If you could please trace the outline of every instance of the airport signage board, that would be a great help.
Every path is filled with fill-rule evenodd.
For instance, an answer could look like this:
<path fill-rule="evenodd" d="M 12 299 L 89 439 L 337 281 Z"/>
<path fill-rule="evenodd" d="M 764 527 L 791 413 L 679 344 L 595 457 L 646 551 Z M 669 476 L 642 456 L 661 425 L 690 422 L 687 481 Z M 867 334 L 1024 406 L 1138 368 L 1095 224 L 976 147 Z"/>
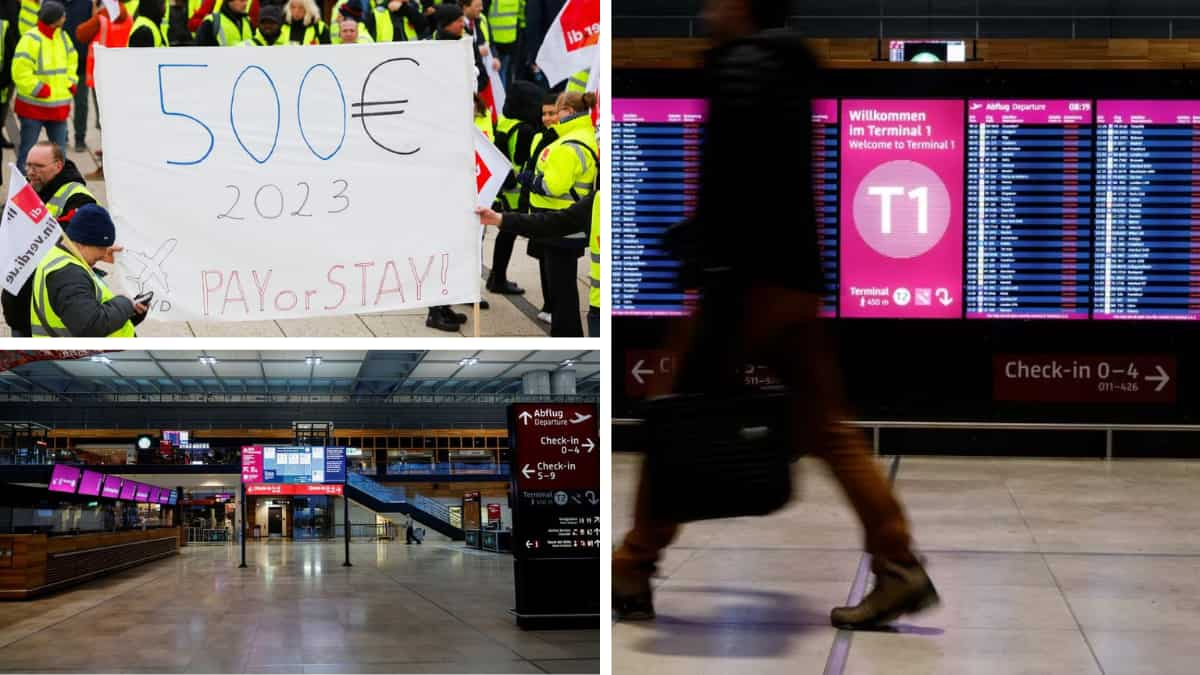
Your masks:
<path fill-rule="evenodd" d="M 517 557 L 599 556 L 600 454 L 596 406 L 575 404 L 515 404 L 509 407 L 509 428 L 513 446 L 512 473 L 516 502 L 513 543 Z"/>
<path fill-rule="evenodd" d="M 998 401 L 1064 403 L 1172 404 L 1176 402 L 1178 373 L 1175 355 L 995 354 L 993 358 L 993 398 Z"/>
<path fill-rule="evenodd" d="M 299 484 L 277 483 L 261 483 L 259 484 L 249 484 L 245 485 L 247 495 L 254 496 L 341 496 L 345 493 L 343 483 L 329 484 Z"/>
<path fill-rule="evenodd" d="M 53 467 L 48 490 L 58 492 L 75 493 L 81 473 L 79 468 L 57 464 Z"/>
<path fill-rule="evenodd" d="M 291 446 L 286 447 L 248 446 L 243 448 L 242 459 L 242 481 L 247 484 L 258 483 L 319 484 L 344 483 L 346 479 L 346 448 L 340 447 Z"/>

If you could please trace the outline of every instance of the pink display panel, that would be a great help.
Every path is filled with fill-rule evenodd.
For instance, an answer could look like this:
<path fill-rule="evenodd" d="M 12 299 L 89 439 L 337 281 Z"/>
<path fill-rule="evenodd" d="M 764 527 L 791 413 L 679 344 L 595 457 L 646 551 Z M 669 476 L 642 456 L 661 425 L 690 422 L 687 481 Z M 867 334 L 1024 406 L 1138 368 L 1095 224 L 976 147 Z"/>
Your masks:
<path fill-rule="evenodd" d="M 812 102 L 813 185 L 814 205 L 816 213 L 818 242 L 824 289 L 820 311 L 822 317 L 835 317 L 837 313 L 838 288 L 839 186 L 840 175 L 839 116 L 837 99 L 817 99 Z"/>
<path fill-rule="evenodd" d="M 80 477 L 80 469 L 64 465 L 55 465 L 52 470 L 52 474 L 48 488 L 51 491 L 69 493 L 75 493 Z"/>
<path fill-rule="evenodd" d="M 137 484 L 135 501 L 140 502 L 147 502 L 151 485 L 150 486 L 143 484 Z"/>
<path fill-rule="evenodd" d="M 78 494 L 88 496 L 99 496 L 104 474 L 98 472 L 87 470 L 83 470 L 78 489 Z"/>
<path fill-rule="evenodd" d="M 135 501 L 136 499 L 136 491 L 139 484 L 137 482 L 129 480 L 125 480 L 121 486 L 120 500 Z"/>
<path fill-rule="evenodd" d="M 113 474 L 108 474 L 105 479 L 102 489 L 101 496 L 106 498 L 115 499 L 119 499 L 123 481 L 123 479 Z"/>
<path fill-rule="evenodd" d="M 846 318 L 958 318 L 962 315 L 964 138 L 964 103 L 960 100 L 843 100 L 841 122 L 841 159 L 842 163 L 840 315 Z"/>

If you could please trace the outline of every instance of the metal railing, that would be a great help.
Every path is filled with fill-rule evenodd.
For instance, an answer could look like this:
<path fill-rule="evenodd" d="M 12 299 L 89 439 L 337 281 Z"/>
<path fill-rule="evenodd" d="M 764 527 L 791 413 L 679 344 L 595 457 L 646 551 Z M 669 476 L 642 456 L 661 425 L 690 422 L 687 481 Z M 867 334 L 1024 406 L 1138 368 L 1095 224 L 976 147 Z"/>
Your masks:
<path fill-rule="evenodd" d="M 409 499 L 409 504 L 415 508 L 449 525 L 451 518 L 449 508 L 441 503 L 420 495 L 415 495 Z"/>
<path fill-rule="evenodd" d="M 392 540 L 396 539 L 397 527 L 392 523 L 351 523 L 350 537 L 352 541 L 356 539 L 365 539 L 369 541 Z M 340 523 L 331 527 L 321 527 L 299 526 L 293 527 L 293 540 L 324 540 L 329 539 L 338 540 L 344 538 L 345 526 Z"/>
<path fill-rule="evenodd" d="M 232 541 L 232 533 L 224 529 L 214 529 L 190 527 L 186 529 L 186 540 L 188 544 L 224 544 Z"/>
<path fill-rule="evenodd" d="M 468 474 L 509 476 L 510 467 L 508 463 L 440 462 L 427 464 L 417 463 L 394 463 L 387 466 L 386 475 L 400 476 L 407 475 L 449 475 Z"/>
<path fill-rule="evenodd" d="M 1068 431 L 1105 433 L 1105 457 L 1108 461 L 1114 458 L 1114 432 L 1200 433 L 1200 425 L 1176 424 L 1071 423 L 1015 422 L 949 422 L 870 420 L 850 420 L 843 422 L 849 426 L 872 431 L 873 450 L 878 454 L 881 446 L 881 432 L 886 429 L 947 430 L 1010 431 Z M 616 418 L 612 420 L 612 427 L 634 427 L 643 425 L 644 420 L 637 418 Z"/>
<path fill-rule="evenodd" d="M 347 475 L 349 485 L 362 491 L 382 502 L 387 503 L 399 504 L 406 503 L 407 492 L 403 487 L 390 486 L 379 483 L 363 475 L 352 473 Z"/>

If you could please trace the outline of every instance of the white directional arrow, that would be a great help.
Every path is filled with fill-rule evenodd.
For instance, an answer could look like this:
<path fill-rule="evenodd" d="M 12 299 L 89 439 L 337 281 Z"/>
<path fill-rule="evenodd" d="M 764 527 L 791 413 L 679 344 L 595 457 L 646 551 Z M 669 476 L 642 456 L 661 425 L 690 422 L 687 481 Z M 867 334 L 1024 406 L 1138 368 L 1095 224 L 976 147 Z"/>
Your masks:
<path fill-rule="evenodd" d="M 632 368 L 631 373 L 638 384 L 644 384 L 645 382 L 641 375 L 649 375 L 654 374 L 655 370 L 643 368 L 645 362 L 644 359 L 638 361 Z"/>
<path fill-rule="evenodd" d="M 587 450 L 589 454 L 591 454 L 595 446 L 594 442 L 590 439 L 585 439 L 583 445 Z"/>
<path fill-rule="evenodd" d="M 528 464 L 525 464 L 521 472 L 526 479 L 530 478 L 531 474 L 536 472 L 532 470 Z"/>
<path fill-rule="evenodd" d="M 586 415 L 576 412 L 574 418 L 569 422 L 572 424 L 579 424 L 592 418 L 592 415 Z"/>
<path fill-rule="evenodd" d="M 527 549 L 532 548 L 533 543 L 531 540 L 527 540 L 525 543 Z"/>
<path fill-rule="evenodd" d="M 526 426 L 532 417 L 532 415 L 528 411 L 524 411 L 518 416 Z"/>
<path fill-rule="evenodd" d="M 950 294 L 948 290 L 943 288 L 938 288 L 936 294 L 936 295 L 941 303 L 945 306 L 949 305 L 954 301 Z"/>
<path fill-rule="evenodd" d="M 1163 369 L 1161 365 L 1155 365 L 1158 375 L 1154 376 L 1148 376 L 1144 378 L 1150 382 L 1158 382 L 1154 392 L 1162 391 L 1171 379 L 1168 373 Z"/>

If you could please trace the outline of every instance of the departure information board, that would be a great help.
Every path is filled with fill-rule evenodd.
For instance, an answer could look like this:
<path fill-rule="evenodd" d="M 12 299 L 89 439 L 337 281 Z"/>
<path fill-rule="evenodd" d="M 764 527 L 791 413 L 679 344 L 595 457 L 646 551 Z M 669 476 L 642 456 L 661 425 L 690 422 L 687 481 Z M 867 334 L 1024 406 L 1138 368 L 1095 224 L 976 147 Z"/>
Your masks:
<path fill-rule="evenodd" d="M 700 151 L 705 108 L 704 101 L 693 99 L 614 99 L 613 104 L 612 149 L 612 245 L 613 249 L 612 312 L 613 316 L 679 316 L 690 312 L 691 296 L 681 285 L 679 275 L 680 263 L 665 250 L 663 238 L 667 228 L 685 219 L 694 210 L 699 178 Z"/>
<path fill-rule="evenodd" d="M 1096 225 L 1095 243 L 1096 273 L 1093 312 L 1094 319 L 1147 319 L 1194 320 L 1200 317 L 1200 215 L 1200 101 L 1099 101 L 1098 106 Z"/>
<path fill-rule="evenodd" d="M 966 293 L 967 318 L 1088 319 L 1091 275 L 1092 141 L 1092 102 L 1088 100 L 973 100 L 968 102 Z"/>
<path fill-rule="evenodd" d="M 821 266 L 825 292 L 822 297 L 821 316 L 834 318 L 837 314 L 840 158 L 839 117 L 838 103 L 836 99 L 818 99 L 813 101 L 812 131 L 813 135 L 813 188 Z"/>

